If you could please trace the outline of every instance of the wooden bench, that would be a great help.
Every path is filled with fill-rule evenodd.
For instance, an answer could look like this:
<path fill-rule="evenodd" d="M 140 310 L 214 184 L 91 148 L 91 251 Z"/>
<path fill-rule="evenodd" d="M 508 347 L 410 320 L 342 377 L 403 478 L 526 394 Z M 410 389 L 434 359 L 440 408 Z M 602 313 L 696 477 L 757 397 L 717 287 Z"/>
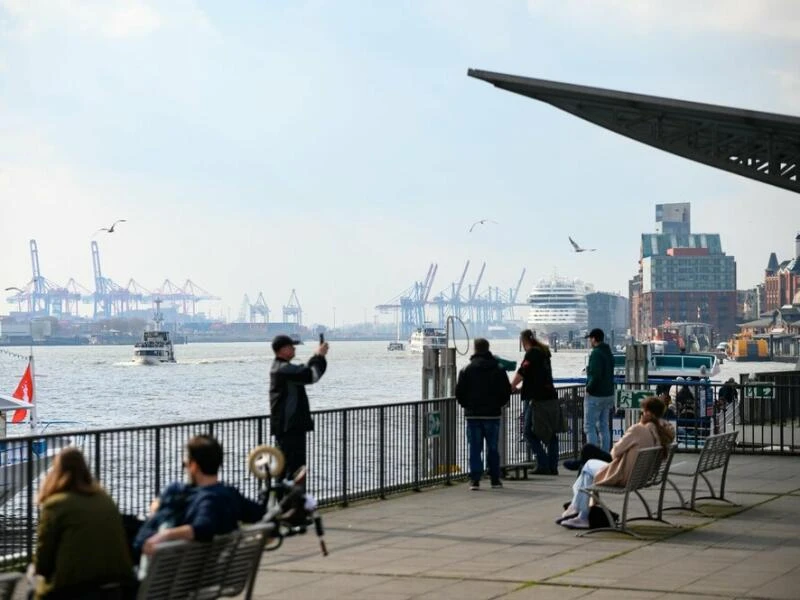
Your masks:
<path fill-rule="evenodd" d="M 7 573 L 5 574 L 0 574 L 0 600 L 11 600 L 13 596 L 16 585 L 23 578 L 23 574 L 19 573 Z"/>
<path fill-rule="evenodd" d="M 678 496 L 680 504 L 666 508 L 660 508 L 660 512 L 664 510 L 688 510 L 703 514 L 696 507 L 697 500 L 706 499 L 722 501 L 735 506 L 737 504 L 725 498 L 725 490 L 727 471 L 731 455 L 735 447 L 739 431 L 710 435 L 705 441 L 693 471 L 685 471 L 677 470 L 669 472 L 667 480 Z M 691 493 L 688 503 L 672 478 L 674 477 L 692 477 L 692 483 Z M 718 495 L 706 474 L 719 469 L 722 469 Z M 699 479 L 704 481 L 709 491 L 709 495 L 703 496 L 697 496 Z"/>
<path fill-rule="evenodd" d="M 596 505 L 604 511 L 610 525 L 606 527 L 597 528 L 580 531 L 577 535 L 581 536 L 601 531 L 618 531 L 638 538 L 642 537 L 627 527 L 628 520 L 627 516 L 629 501 L 631 493 L 635 493 L 645 506 L 648 513 L 648 518 L 652 518 L 652 512 L 639 491 L 652 486 L 657 479 L 662 463 L 667 459 L 663 457 L 663 449 L 659 446 L 638 451 L 631 475 L 625 486 L 612 486 L 599 484 L 580 489 L 581 491 L 590 495 Z M 615 521 L 611 511 L 601 498 L 601 494 L 623 495 L 623 506 L 618 523 Z"/>
<path fill-rule="evenodd" d="M 230 534 L 215 537 L 211 542 L 189 542 L 185 541 L 167 542 L 158 545 L 150 559 L 145 579 L 140 583 L 137 598 L 141 600 L 180 599 L 212 600 L 216 598 L 237 596 L 245 590 L 245 598 L 251 598 L 259 564 L 268 536 L 274 529 L 274 524 L 261 523 L 247 526 Z"/>

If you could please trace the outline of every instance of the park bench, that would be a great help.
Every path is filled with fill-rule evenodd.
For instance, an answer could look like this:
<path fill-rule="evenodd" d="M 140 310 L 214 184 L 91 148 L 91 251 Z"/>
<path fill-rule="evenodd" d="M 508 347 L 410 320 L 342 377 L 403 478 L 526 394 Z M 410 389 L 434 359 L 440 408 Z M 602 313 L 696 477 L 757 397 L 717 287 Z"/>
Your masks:
<path fill-rule="evenodd" d="M 139 600 L 181 599 L 212 600 L 216 598 L 237 596 L 244 591 L 247 599 L 251 598 L 261 556 L 269 535 L 274 531 L 275 525 L 267 522 L 246 526 L 230 534 L 215 537 L 211 542 L 182 541 L 166 542 L 158 545 L 150 559 L 146 577 L 140 584 L 137 596 Z"/>
<path fill-rule="evenodd" d="M 705 499 L 722 501 L 735 506 L 735 503 L 725 498 L 725 490 L 727 471 L 731 455 L 735 447 L 739 431 L 734 431 L 710 436 L 706 438 L 696 464 L 693 470 L 671 470 L 668 474 L 667 481 L 677 494 L 680 501 L 679 505 L 660 509 L 660 512 L 664 510 L 688 510 L 701 513 L 696 507 L 697 500 Z M 692 478 L 691 494 L 687 502 L 673 478 Z M 715 492 L 713 485 L 706 474 L 721 469 L 721 473 L 719 485 L 719 494 Z M 702 478 L 709 490 L 709 495 L 698 496 L 698 483 Z"/>
<path fill-rule="evenodd" d="M 577 535 L 581 536 L 600 531 L 618 531 L 641 539 L 641 537 L 627 526 L 629 520 L 627 516 L 630 497 L 632 493 L 637 495 L 644 505 L 648 514 L 648 518 L 652 519 L 652 512 L 640 492 L 653 485 L 658 479 L 661 464 L 670 458 L 664 456 L 661 446 L 638 450 L 631 475 L 625 486 L 614 486 L 599 484 L 592 485 L 587 488 L 582 488 L 581 491 L 590 495 L 596 505 L 604 511 L 608 520 L 609 526 L 580 531 Z M 623 495 L 623 505 L 619 520 L 615 521 L 613 514 L 602 498 L 601 494 Z M 674 453 L 674 448 L 669 454 Z"/>
<path fill-rule="evenodd" d="M 18 582 L 23 578 L 23 574 L 19 573 L 8 573 L 4 574 L 0 574 L 0 600 L 10 600 L 13 596 L 15 588 Z"/>

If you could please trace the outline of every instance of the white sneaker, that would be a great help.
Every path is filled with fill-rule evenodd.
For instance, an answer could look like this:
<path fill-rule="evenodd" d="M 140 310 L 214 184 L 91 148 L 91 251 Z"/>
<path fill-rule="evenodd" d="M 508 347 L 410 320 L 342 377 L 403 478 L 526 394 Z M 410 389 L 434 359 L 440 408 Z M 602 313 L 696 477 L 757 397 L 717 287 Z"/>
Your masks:
<path fill-rule="evenodd" d="M 571 518 L 561 521 L 560 525 L 569 529 L 589 529 L 590 525 L 588 519 L 589 518 L 581 518 L 579 514 Z"/>
<path fill-rule="evenodd" d="M 564 521 L 572 518 L 578 516 L 578 510 L 571 505 L 565 510 L 559 518 L 554 521 L 558 524 L 560 524 Z"/>

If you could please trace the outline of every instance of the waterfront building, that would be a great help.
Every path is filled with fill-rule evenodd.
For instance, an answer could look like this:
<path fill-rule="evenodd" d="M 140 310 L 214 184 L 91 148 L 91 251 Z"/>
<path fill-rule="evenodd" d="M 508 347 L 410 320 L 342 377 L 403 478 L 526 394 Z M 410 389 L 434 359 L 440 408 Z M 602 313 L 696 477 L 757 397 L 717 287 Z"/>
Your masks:
<path fill-rule="evenodd" d="M 683 235 L 690 235 L 690 203 L 672 203 L 668 204 L 656 204 L 656 233 Z"/>
<path fill-rule="evenodd" d="M 642 234 L 638 274 L 630 281 L 632 335 L 640 341 L 652 338 L 655 329 L 667 322 L 701 322 L 710 324 L 717 339 L 725 339 L 736 330 L 737 298 L 735 258 L 723 252 L 720 235 L 716 233 L 691 234 L 688 209 L 682 202 L 677 210 L 671 205 L 659 205 L 662 210 L 655 215 L 663 230 L 668 223 L 672 232 Z"/>
<path fill-rule="evenodd" d="M 603 330 L 609 343 L 616 345 L 624 342 L 629 325 L 629 300 L 620 294 L 604 292 L 591 292 L 586 295 L 588 314 L 588 329 L 599 328 Z"/>
<path fill-rule="evenodd" d="M 800 232 L 795 236 L 794 257 L 779 263 L 776 253 L 771 252 L 765 272 L 764 286 L 765 292 L 765 300 L 761 314 L 770 313 L 785 306 L 791 306 L 795 297 L 800 291 Z"/>

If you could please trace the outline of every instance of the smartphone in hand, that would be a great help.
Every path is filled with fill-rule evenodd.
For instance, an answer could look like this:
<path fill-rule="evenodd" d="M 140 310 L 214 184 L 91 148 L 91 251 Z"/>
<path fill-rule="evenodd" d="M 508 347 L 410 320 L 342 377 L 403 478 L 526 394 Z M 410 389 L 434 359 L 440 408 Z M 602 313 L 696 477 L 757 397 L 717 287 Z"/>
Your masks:
<path fill-rule="evenodd" d="M 321 344 L 325 344 L 324 333 L 320 333 L 319 336 L 319 343 Z"/>

